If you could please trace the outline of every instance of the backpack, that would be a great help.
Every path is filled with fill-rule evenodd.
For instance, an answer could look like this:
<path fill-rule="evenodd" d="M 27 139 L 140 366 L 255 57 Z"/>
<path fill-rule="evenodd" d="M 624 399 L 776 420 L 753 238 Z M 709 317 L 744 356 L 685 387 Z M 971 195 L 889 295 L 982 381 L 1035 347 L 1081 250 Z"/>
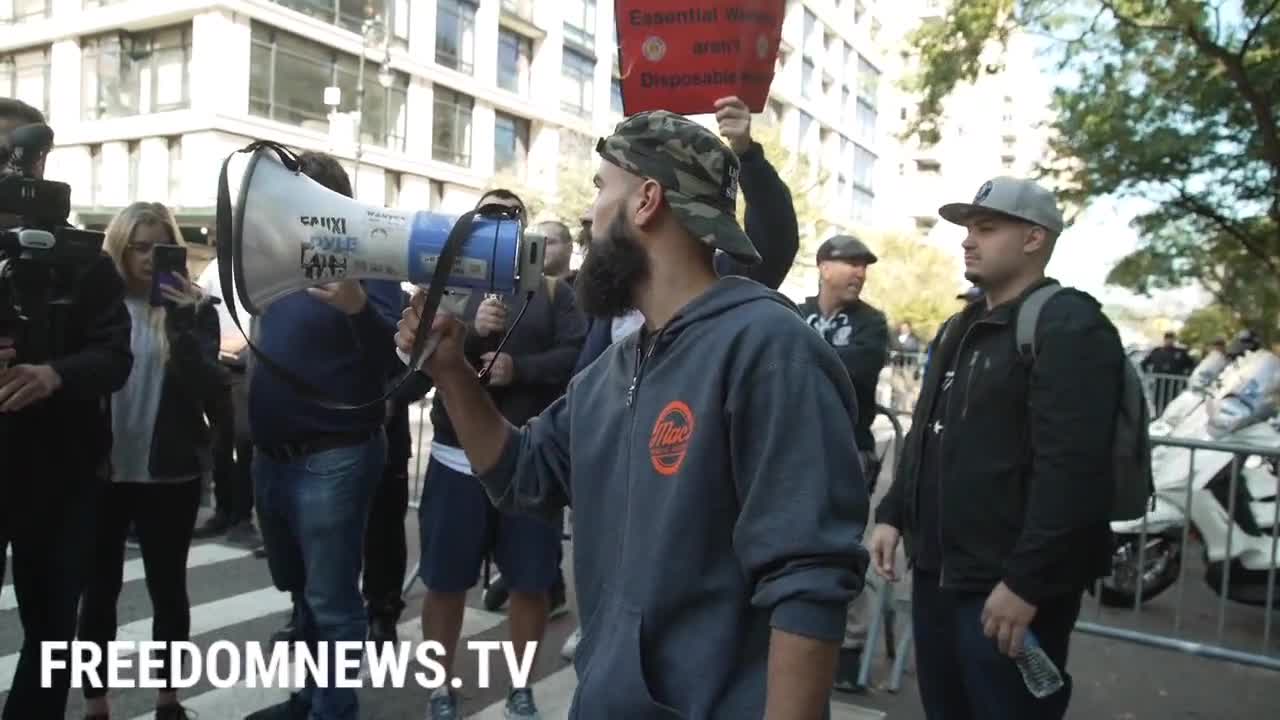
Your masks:
<path fill-rule="evenodd" d="M 1110 519 L 1114 522 L 1137 520 L 1154 508 L 1155 489 L 1152 468 L 1152 450 L 1149 432 L 1150 416 L 1142 379 L 1134 365 L 1126 359 L 1123 365 L 1123 382 L 1113 438 L 1112 467 L 1115 483 Z M 1041 311 L 1048 300 L 1065 288 L 1054 283 L 1033 291 L 1025 300 L 1019 309 L 1016 321 L 1016 340 L 1019 356 L 1034 365 L 1036 355 L 1036 332 Z"/>

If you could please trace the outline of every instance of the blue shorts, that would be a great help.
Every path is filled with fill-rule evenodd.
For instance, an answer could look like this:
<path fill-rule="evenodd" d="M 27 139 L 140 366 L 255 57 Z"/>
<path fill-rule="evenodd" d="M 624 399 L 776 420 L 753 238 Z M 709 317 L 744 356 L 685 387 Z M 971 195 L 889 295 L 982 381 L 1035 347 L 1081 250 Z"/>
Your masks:
<path fill-rule="evenodd" d="M 492 556 L 512 591 L 527 593 L 549 592 L 558 577 L 561 530 L 533 517 L 500 513 L 494 508 L 477 478 L 448 468 L 431 456 L 426 471 L 418 514 L 420 530 L 420 576 L 428 590 L 447 593 L 466 592 L 478 584 L 485 556 Z"/>

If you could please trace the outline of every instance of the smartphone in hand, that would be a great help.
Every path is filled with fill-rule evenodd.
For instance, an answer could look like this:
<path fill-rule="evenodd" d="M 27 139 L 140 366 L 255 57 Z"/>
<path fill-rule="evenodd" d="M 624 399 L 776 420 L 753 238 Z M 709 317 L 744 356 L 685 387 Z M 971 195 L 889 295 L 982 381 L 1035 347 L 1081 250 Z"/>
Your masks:
<path fill-rule="evenodd" d="M 188 278 L 187 259 L 187 250 L 184 246 L 176 245 L 156 245 L 153 250 L 152 284 L 150 302 L 152 306 L 157 307 L 168 305 L 172 303 L 164 295 L 163 288 L 168 287 L 181 291 L 183 287 L 182 278 Z"/>

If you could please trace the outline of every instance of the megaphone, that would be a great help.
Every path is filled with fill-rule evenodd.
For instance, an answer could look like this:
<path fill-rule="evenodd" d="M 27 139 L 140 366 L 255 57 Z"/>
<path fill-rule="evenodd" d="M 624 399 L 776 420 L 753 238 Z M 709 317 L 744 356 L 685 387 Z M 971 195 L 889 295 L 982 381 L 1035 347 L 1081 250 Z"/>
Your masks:
<path fill-rule="evenodd" d="M 219 224 L 230 221 L 230 253 L 239 303 L 252 315 L 261 315 L 272 303 L 292 293 L 339 280 L 385 280 L 410 283 L 426 288 L 432 283 L 440 257 L 460 217 L 425 211 L 403 211 L 363 204 L 328 189 L 286 164 L 268 142 L 248 155 L 242 171 L 227 173 L 230 206 L 226 218 L 219 210 Z M 470 218 L 469 228 L 444 283 L 450 291 L 493 293 L 503 295 L 533 293 L 542 281 L 544 241 L 539 235 L 525 234 L 523 220 L 508 214 L 482 212 Z"/>

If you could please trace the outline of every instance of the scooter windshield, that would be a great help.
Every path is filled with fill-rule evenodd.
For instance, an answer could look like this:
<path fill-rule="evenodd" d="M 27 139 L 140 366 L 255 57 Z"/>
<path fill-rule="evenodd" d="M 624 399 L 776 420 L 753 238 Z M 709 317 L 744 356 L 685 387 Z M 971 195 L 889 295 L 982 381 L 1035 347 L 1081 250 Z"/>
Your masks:
<path fill-rule="evenodd" d="M 1268 421 L 1277 411 L 1277 394 L 1280 390 L 1280 358 L 1268 351 L 1260 350 L 1243 359 L 1237 380 L 1217 399 L 1211 402 L 1208 432 L 1211 437 L 1219 437 L 1236 432 L 1260 422 Z"/>

